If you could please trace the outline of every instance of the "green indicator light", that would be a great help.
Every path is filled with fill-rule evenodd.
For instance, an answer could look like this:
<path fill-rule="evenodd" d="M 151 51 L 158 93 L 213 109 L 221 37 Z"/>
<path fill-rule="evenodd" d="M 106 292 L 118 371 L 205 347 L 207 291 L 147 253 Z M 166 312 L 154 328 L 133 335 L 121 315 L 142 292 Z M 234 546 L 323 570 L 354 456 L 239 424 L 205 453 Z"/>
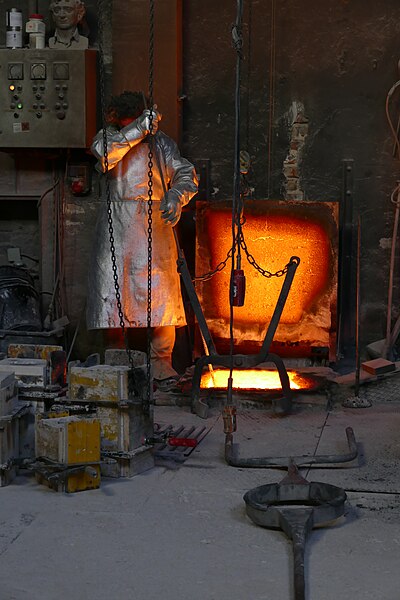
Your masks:
<path fill-rule="evenodd" d="M 18 104 L 17 102 L 17 107 L 18 109 L 22 109 L 23 107 L 23 105 L 20 101 Z"/>

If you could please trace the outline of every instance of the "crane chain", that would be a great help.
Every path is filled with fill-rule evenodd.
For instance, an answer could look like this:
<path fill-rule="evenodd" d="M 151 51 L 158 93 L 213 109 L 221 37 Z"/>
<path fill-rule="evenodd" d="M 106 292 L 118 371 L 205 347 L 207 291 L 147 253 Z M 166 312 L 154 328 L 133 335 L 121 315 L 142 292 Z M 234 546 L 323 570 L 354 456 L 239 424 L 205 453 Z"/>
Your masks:
<path fill-rule="evenodd" d="M 125 344 L 125 348 L 131 369 L 135 367 L 132 354 L 128 343 L 124 317 L 119 283 L 115 244 L 112 210 L 109 169 L 106 121 L 105 81 L 105 67 L 103 43 L 104 31 L 104 25 L 103 21 L 105 12 L 103 9 L 104 0 L 99 0 L 98 6 L 99 12 L 99 44 L 100 66 L 100 93 L 103 127 L 102 131 L 103 137 L 103 148 L 105 180 L 106 192 L 107 214 L 110 249 L 113 277 L 119 321 Z"/>
<path fill-rule="evenodd" d="M 241 230 L 240 241 L 240 248 L 244 251 L 246 258 L 250 265 L 258 271 L 262 276 L 267 278 L 278 277 L 278 278 L 284 276 L 287 272 L 289 264 L 286 264 L 284 268 L 280 269 L 275 272 L 270 272 L 269 270 L 265 269 L 259 265 L 253 255 L 249 251 L 242 231 Z M 210 280 L 215 275 L 223 270 L 226 266 L 228 261 L 232 256 L 234 248 L 231 247 L 227 253 L 226 257 L 212 270 L 200 276 L 193 278 L 193 282 L 205 282 Z"/>

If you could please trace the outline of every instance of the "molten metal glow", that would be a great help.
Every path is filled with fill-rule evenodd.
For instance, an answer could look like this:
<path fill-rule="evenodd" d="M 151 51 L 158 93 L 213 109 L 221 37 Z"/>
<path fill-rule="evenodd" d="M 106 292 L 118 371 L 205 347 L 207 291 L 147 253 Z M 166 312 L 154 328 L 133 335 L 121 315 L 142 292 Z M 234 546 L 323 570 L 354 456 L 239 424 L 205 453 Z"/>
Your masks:
<path fill-rule="evenodd" d="M 233 389 L 241 389 L 252 390 L 256 389 L 267 390 L 277 390 L 281 389 L 281 385 L 278 372 L 277 371 L 257 369 L 249 370 L 237 370 L 233 369 Z M 203 390 L 207 388 L 222 389 L 227 388 L 229 374 L 229 369 L 218 369 L 211 372 L 203 373 L 200 386 Z M 288 371 L 291 389 L 310 389 L 315 384 L 312 380 L 294 371 Z"/>
<path fill-rule="evenodd" d="M 245 237 L 249 252 L 262 267 L 272 272 L 284 268 L 291 255 L 299 256 L 301 260 L 281 318 L 281 323 L 290 324 L 298 323 L 306 312 L 310 310 L 327 285 L 329 277 L 330 245 L 326 232 L 321 225 L 303 218 L 287 215 L 278 215 L 262 216 L 249 215 L 244 226 Z M 246 306 L 235 310 L 235 321 L 245 323 L 266 323 L 272 316 L 282 284 L 282 279 L 278 277 L 267 279 L 251 267 L 243 256 L 242 263 L 246 277 Z M 212 269 L 226 256 L 232 242 L 231 235 L 230 214 L 222 211 L 213 214 L 208 226 L 211 262 Z M 213 317 L 229 320 L 229 269 L 225 269 L 218 277 L 214 277 L 210 283 L 215 313 Z"/>

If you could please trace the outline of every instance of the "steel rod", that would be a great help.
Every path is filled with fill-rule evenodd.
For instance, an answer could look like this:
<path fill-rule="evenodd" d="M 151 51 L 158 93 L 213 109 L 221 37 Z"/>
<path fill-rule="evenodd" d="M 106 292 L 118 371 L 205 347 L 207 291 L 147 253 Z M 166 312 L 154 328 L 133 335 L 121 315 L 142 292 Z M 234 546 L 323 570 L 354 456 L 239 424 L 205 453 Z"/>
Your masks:
<path fill-rule="evenodd" d="M 348 453 L 335 455 L 330 454 L 310 456 L 305 455 L 288 457 L 263 457 L 239 458 L 239 445 L 233 443 L 233 438 L 232 434 L 226 435 L 225 446 L 225 460 L 230 466 L 246 468 L 286 468 L 291 459 L 298 466 L 307 466 L 312 465 L 345 463 L 353 461 L 358 456 L 358 451 L 354 433 L 352 427 L 346 428 L 346 434 L 348 446 Z"/>

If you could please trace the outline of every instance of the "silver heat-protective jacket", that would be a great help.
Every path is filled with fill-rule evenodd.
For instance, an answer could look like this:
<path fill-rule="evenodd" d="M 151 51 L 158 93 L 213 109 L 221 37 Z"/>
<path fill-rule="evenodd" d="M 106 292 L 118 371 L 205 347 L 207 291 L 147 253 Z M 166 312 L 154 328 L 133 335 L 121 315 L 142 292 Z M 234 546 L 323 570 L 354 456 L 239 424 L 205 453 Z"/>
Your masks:
<path fill-rule="evenodd" d="M 145 139 L 145 134 L 135 121 L 122 129 L 107 128 L 108 171 L 116 261 L 124 320 L 127 327 L 147 327 L 148 236 L 148 158 L 149 146 Z M 164 195 L 162 182 L 157 164 L 153 157 L 152 269 L 152 305 L 151 326 L 173 325 L 180 326 L 186 323 L 177 268 L 177 250 L 171 225 L 165 223 L 161 218 L 160 203 Z M 101 199 L 88 282 L 87 324 L 88 329 L 120 327 L 111 260 L 109 227 L 107 212 L 105 177 L 101 176 Z M 154 135 L 165 185 L 178 193 L 182 206 L 188 203 L 197 190 L 197 179 L 193 165 L 179 154 L 177 143 L 160 131 Z M 99 130 L 94 139 L 91 149 L 98 161 L 96 168 L 101 172 L 105 172 L 103 130 Z"/>

